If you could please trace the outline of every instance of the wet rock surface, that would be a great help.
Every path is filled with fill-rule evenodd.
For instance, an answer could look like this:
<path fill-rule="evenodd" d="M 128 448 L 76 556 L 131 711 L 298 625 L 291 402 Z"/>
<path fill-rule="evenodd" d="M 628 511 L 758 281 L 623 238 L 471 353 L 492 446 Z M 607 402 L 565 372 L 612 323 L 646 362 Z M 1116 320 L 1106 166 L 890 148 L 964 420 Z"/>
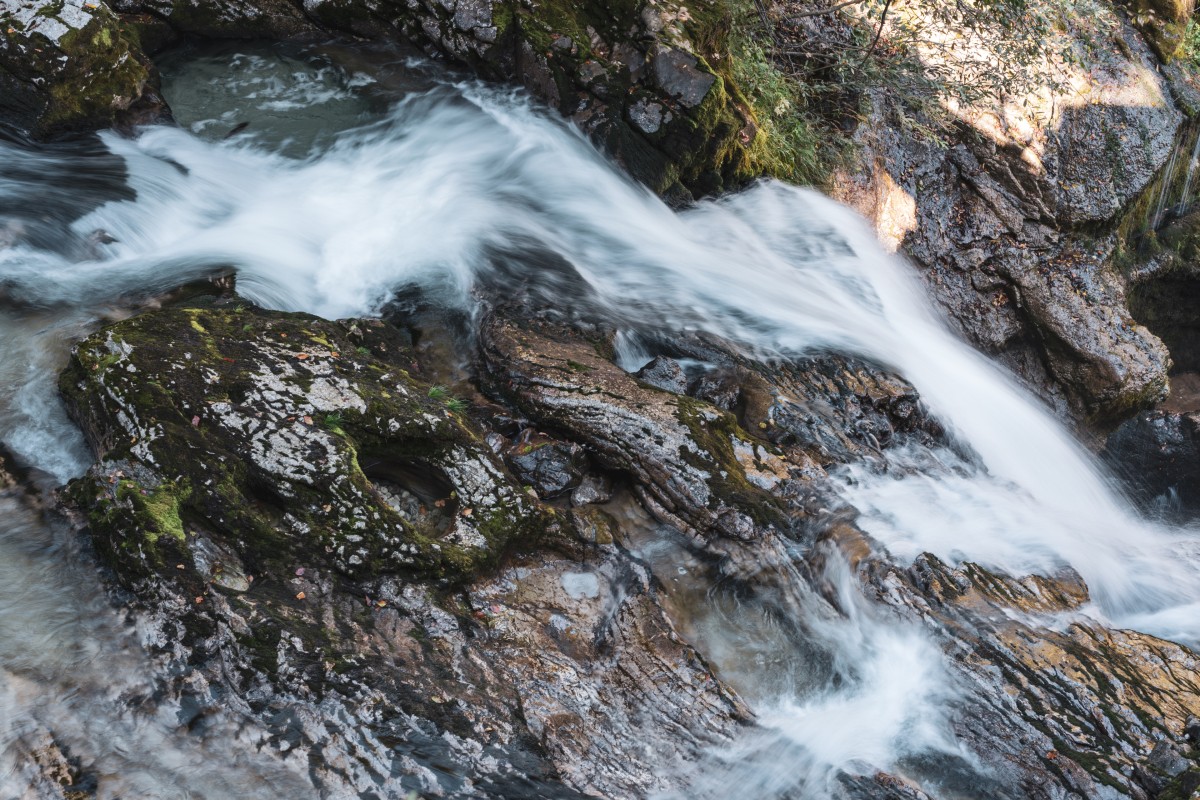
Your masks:
<path fill-rule="evenodd" d="M 1083 617 L 1088 588 L 1074 575 L 1016 579 L 923 556 L 906 569 L 880 556 L 830 492 L 828 468 L 857 460 L 880 465 L 892 446 L 944 446 L 944 436 L 907 383 L 867 364 L 828 355 L 768 367 L 744 362 L 718 342 L 677 339 L 678 358 L 706 358 L 705 376 L 723 372 L 727 408 L 645 383 L 614 365 L 610 334 L 508 309 L 494 309 L 480 321 L 477 379 L 491 399 L 462 406 L 429 381 L 406 332 L 378 322 L 341 321 L 266 312 L 231 301 L 151 312 L 103 330 L 79 345 L 62 388 L 102 460 L 65 493 L 146 622 L 144 640 L 173 676 L 168 692 L 202 716 L 237 711 L 256 719 L 272 752 L 305 753 L 320 791 L 513 797 L 630 796 L 712 789 L 696 760 L 757 730 L 752 712 L 736 693 L 737 670 L 717 671 L 695 648 L 697 607 L 645 548 L 659 536 L 676 536 L 695 585 L 732 593 L 739 607 L 777 619 L 800 648 L 812 635 L 793 609 L 821 607 L 836 619 L 846 599 L 821 593 L 829 569 L 849 569 L 866 596 L 897 624 L 921 627 L 937 642 L 967 696 L 951 713 L 953 732 L 986 768 L 952 760 L 909 770 L 1006 798 L 1149 797 L 1185 784 L 1197 773 L 1187 727 L 1200 711 L 1193 653 L 1142 634 L 1105 630 Z M 901 777 L 844 775 L 835 781 L 837 797 L 924 797 Z"/>
<path fill-rule="evenodd" d="M 680 199 L 730 188 L 752 177 L 745 151 L 755 129 L 750 111 L 738 101 L 728 71 L 720 72 L 726 12 L 718 2 L 622 4 L 515 3 L 487 0 L 364 3 L 357 0 L 318 0 L 301 4 L 278 0 L 134 0 L 25 4 L 10 1 L 0 5 L 5 38 L 0 41 L 0 109 L 8 121 L 42 136 L 150 121 L 166 114 L 149 57 L 181 37 L 311 40 L 337 34 L 374 40 L 413 43 L 489 79 L 519 83 L 588 132 L 640 180 Z"/>
<path fill-rule="evenodd" d="M 102 461 L 66 491 L 104 559 L 147 617 L 147 647 L 179 675 L 170 691 L 203 714 L 232 709 L 254 714 L 279 752 L 309 752 L 322 790 L 569 798 L 573 791 L 632 798 L 680 784 L 699 749 L 732 740 L 750 714 L 674 629 L 649 573 L 615 543 L 603 512 L 566 512 L 541 505 L 484 442 L 483 431 L 448 397 L 424 380 L 402 333 L 376 321 L 334 322 L 231 305 L 152 312 L 105 330 L 78 346 L 62 387 Z M 547 456 L 525 464 L 544 482 L 574 470 L 559 492 L 566 495 L 582 477 L 579 444 L 529 439 Z M 453 776 L 429 770 L 429 758 L 455 764 Z M 593 478 L 588 503 L 603 499 L 604 480 Z"/>
<path fill-rule="evenodd" d="M 1130 494 L 1143 505 L 1174 516 L 1181 514 L 1191 519 L 1200 511 L 1200 414 L 1193 412 L 1176 413 L 1163 410 L 1142 413 L 1122 424 L 1108 438 L 1103 456 L 1117 474 L 1124 478 Z"/>

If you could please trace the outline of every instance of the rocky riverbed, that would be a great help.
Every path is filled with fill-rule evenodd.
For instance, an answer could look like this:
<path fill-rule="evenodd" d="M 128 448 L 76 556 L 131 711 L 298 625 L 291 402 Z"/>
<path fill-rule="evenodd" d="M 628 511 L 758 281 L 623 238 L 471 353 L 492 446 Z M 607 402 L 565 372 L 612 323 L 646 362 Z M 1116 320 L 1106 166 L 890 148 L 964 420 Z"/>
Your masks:
<path fill-rule="evenodd" d="M 1119 45 L 1095 53 L 1092 103 L 1045 118 L 968 113 L 962 140 L 934 148 L 890 123 L 884 97 L 854 135 L 861 149 L 835 190 L 916 263 L 926 291 L 969 343 L 1000 360 L 1107 458 L 1142 511 L 1136 513 L 1032 399 L 943 331 L 888 258 L 833 205 L 774 183 L 677 213 L 609 167 L 579 133 L 676 208 L 753 179 L 760 131 L 730 67 L 724 6 L 487 3 L 67 3 L 6 6 L 0 73 L 8 164 L 35 157 L 63 172 L 108 161 L 81 209 L 37 215 L 20 171 L 0 194 L 0 303 L 24 343 L 38 314 L 86 310 L 55 322 L 75 344 L 52 358 L 60 397 L 94 461 L 60 487 L 37 452 L 9 443 L 0 474 L 8 532 L 58 595 L 95 585 L 95 593 L 55 613 L 102 621 L 70 635 L 105 641 L 59 671 L 34 659 L 4 661 L 1 787 L 19 797 L 205 796 L 436 797 L 1188 798 L 1200 787 L 1200 688 L 1194 644 L 1196 412 L 1170 364 L 1191 372 L 1192 270 L 1190 217 L 1160 227 L 1167 252 L 1130 233 L 1146 206 L 1186 206 L 1190 78 L 1161 62 L 1163 39 L 1122 22 Z M 288 39 L 287 71 L 320 62 L 305 101 L 334 98 L 357 116 L 358 134 L 322 130 L 305 155 L 287 136 L 223 140 L 196 117 L 205 145 L 172 128 L 155 59 L 196 39 Z M 98 745 L 103 728 L 78 726 L 58 697 L 38 711 L 38 686 L 102 701 L 116 739 L 165 754 L 143 762 Z M 429 54 L 491 80 L 519 82 L 547 108 L 492 96 L 460 76 L 430 78 Z M 24 648 L 21 592 L 0 595 L 0 631 Z M 419 185 L 418 212 L 376 188 Z M 61 137 L 106 127 L 124 132 L 81 147 Z M 196 771 L 198 760 L 231 764 L 226 776 Z M 450 161 L 433 149 L 440 137 L 462 145 Z M 267 115 L 289 110 L 273 95 L 256 98 Z M 1111 136 L 1139 144 L 1110 153 Z"/>

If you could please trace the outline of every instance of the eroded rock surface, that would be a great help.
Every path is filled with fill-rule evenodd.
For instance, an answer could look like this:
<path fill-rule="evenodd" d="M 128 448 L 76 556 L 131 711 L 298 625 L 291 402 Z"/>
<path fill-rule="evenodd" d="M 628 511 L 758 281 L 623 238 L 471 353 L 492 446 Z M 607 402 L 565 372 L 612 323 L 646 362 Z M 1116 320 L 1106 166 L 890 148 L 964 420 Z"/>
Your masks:
<path fill-rule="evenodd" d="M 67 491 L 102 554 L 147 618 L 146 644 L 176 677 L 169 689 L 184 707 L 251 713 L 279 753 L 309 753 L 321 791 L 510 796 L 569 797 L 575 792 L 635 798 L 686 782 L 687 766 L 703 748 L 729 742 L 748 721 L 748 711 L 675 632 L 649 573 L 615 544 L 604 512 L 545 506 L 506 469 L 460 401 L 424 380 L 404 333 L 377 321 L 330 322 L 307 316 L 271 313 L 231 304 L 152 312 L 103 330 L 79 346 L 61 384 L 101 461 Z M 452 775 L 429 769 L 435 761 L 455 764 Z"/>
<path fill-rule="evenodd" d="M 707 640 L 693 619 L 710 594 L 727 594 L 749 619 L 766 620 L 800 653 L 824 646 L 816 627 L 853 613 L 829 576 L 845 569 L 886 624 L 919 628 L 941 651 L 962 697 L 946 712 L 955 737 L 980 763 L 951 759 L 906 769 L 1003 798 L 1154 797 L 1187 786 L 1198 773 L 1189 733 L 1200 708 L 1194 653 L 1154 637 L 1105 629 L 1086 618 L 1087 588 L 1075 575 L 1012 578 L 922 555 L 910 568 L 894 564 L 860 531 L 832 489 L 830 469 L 856 460 L 887 470 L 889 449 L 948 445 L 911 386 L 875 367 L 830 355 L 768 366 L 749 363 L 718 341 L 678 337 L 673 355 L 705 366 L 671 391 L 641 381 L 613 364 L 610 335 L 502 307 L 484 316 L 478 338 L 481 384 L 493 400 L 462 401 L 429 382 L 405 332 L 385 324 L 272 313 L 224 302 L 152 312 L 104 329 L 79 346 L 62 386 L 102 460 L 67 492 L 120 581 L 134 593 L 150 649 L 174 676 L 167 691 L 197 713 L 246 713 L 263 726 L 270 749 L 303 754 L 321 791 L 548 797 L 630 797 L 712 790 L 710 753 L 745 745 L 755 715 L 722 678 L 737 681 L 740 668 L 717 672 L 693 646 Z M 569 491 L 528 490 L 507 459 L 548 448 L 580 478 Z M 837 776 L 835 796 L 851 798 L 925 797 L 902 776 Z M 662 537 L 678 542 L 683 562 L 655 561 L 645 548 Z M 677 589 L 684 564 L 694 595 Z"/>

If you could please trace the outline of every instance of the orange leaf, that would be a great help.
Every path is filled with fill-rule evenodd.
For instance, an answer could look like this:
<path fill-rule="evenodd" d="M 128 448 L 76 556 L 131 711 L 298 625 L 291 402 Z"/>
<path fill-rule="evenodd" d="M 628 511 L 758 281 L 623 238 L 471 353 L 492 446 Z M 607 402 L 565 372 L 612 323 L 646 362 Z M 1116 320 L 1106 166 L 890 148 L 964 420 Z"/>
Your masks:
<path fill-rule="evenodd" d="M 302 591 L 298 593 L 297 592 L 296 599 L 299 600 L 304 600 L 306 597 L 306 593 Z"/>

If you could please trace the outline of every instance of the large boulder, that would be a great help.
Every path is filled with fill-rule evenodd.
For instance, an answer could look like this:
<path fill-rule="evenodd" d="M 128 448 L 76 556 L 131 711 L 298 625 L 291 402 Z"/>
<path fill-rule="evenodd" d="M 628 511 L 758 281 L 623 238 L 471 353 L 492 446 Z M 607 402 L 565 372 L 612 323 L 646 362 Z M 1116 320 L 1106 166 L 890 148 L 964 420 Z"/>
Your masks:
<path fill-rule="evenodd" d="M 540 535 L 551 519 L 543 516 L 463 416 L 463 405 L 409 374 L 414 363 L 402 337 L 383 322 L 333 323 L 310 316 L 267 314 L 242 306 L 180 309 L 141 316 L 89 338 L 76 348 L 61 388 L 101 462 L 71 492 L 87 513 L 102 553 L 122 566 L 120 574 L 159 573 L 202 586 L 212 580 L 245 590 L 246 574 L 268 572 L 278 559 L 328 565 L 347 575 L 367 576 L 400 571 L 454 579 L 492 560 L 517 537 Z"/>
<path fill-rule="evenodd" d="M 106 5 L 78 0 L 60 0 L 56 2 L 21 2 L 6 0 L 0 3 L 0 119 L 45 137 L 71 131 L 88 130 L 154 118 L 166 108 L 157 94 L 153 69 L 144 56 L 137 38 Z"/>
<path fill-rule="evenodd" d="M 1047 80 L 1025 96 L 951 107 L 958 123 L 946 147 L 930 144 L 894 123 L 889 98 L 875 96 L 872 114 L 856 134 L 859 161 L 836 194 L 871 218 L 884 240 L 914 259 L 930 293 L 966 339 L 985 352 L 1001 359 L 1062 414 L 1104 425 L 1154 404 L 1166 395 L 1168 350 L 1128 310 L 1124 276 L 1116 261 L 1125 244 L 1126 214 L 1139 214 L 1158 201 L 1162 175 L 1174 161 L 1184 119 L 1182 98 L 1190 97 L 1187 87 L 1163 74 L 1155 54 L 1140 34 L 1111 10 L 1104 11 L 1120 44 L 1095 50 L 1080 40 L 1069 42 L 1083 61 L 1078 67 L 1046 65 Z"/>

